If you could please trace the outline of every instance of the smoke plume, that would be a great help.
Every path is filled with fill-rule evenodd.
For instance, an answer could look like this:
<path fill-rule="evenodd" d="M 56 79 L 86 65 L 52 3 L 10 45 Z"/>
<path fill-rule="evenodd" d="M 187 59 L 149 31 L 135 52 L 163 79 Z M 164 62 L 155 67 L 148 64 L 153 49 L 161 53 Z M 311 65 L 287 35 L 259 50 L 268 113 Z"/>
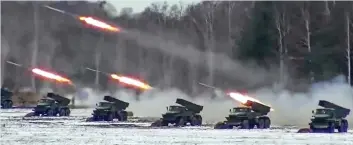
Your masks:
<path fill-rule="evenodd" d="M 270 113 L 271 118 L 273 123 L 277 125 L 285 125 L 308 126 L 309 121 L 312 115 L 310 110 L 315 110 L 316 108 L 320 108 L 318 105 L 319 100 L 326 100 L 338 105 L 353 110 L 353 88 L 347 84 L 343 76 L 338 76 L 332 80 L 324 82 L 319 82 L 312 85 L 308 92 L 304 93 L 292 93 L 286 90 L 274 91 L 273 89 L 263 88 L 265 89 L 260 89 L 253 93 L 253 96 L 266 103 L 271 104 L 275 111 Z M 352 124 L 353 118 L 352 112 L 346 119 Z"/>
<path fill-rule="evenodd" d="M 346 84 L 343 77 L 340 76 L 331 81 L 316 83 L 312 87 L 308 93 L 292 93 L 286 90 L 282 90 L 275 92 L 274 89 L 269 88 L 265 88 L 249 93 L 252 97 L 256 98 L 263 102 L 272 106 L 276 110 L 269 113 L 273 125 L 291 125 L 307 127 L 311 117 L 311 110 L 318 108 L 318 100 L 326 100 L 346 108 L 353 109 L 353 95 L 352 97 L 353 88 Z M 182 98 L 203 106 L 204 108 L 201 114 L 205 123 L 214 123 L 219 121 L 223 121 L 228 114 L 230 109 L 241 105 L 237 102 L 229 98 L 222 98 L 226 96 L 217 96 L 220 98 L 213 100 L 211 99 L 209 94 L 200 94 L 200 96 L 193 98 L 176 89 L 170 89 L 161 91 L 147 92 L 140 96 L 141 100 L 136 102 L 134 94 L 126 90 L 120 90 L 112 94 L 105 92 L 96 92 L 89 88 L 85 88 L 84 91 L 86 91 L 88 95 L 88 99 L 77 103 L 84 104 L 93 107 L 97 102 L 102 101 L 104 95 L 111 95 L 122 100 L 131 103 L 127 110 L 133 111 L 135 116 L 146 117 L 161 117 L 161 114 L 165 112 L 168 105 L 176 105 L 175 102 L 177 98 Z M 352 124 L 353 117 L 351 114 L 347 119 Z"/>

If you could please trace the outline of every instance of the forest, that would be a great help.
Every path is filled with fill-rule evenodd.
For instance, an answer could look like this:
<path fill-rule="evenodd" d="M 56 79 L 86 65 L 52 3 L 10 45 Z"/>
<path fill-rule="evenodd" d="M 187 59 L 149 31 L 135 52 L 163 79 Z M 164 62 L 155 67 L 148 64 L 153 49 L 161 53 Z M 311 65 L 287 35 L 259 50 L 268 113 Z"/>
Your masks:
<path fill-rule="evenodd" d="M 93 87 L 102 90 L 113 90 L 117 87 L 103 74 L 98 75 L 85 69 L 87 67 L 94 68 L 107 72 L 115 72 L 139 76 L 154 86 L 161 88 L 177 88 L 188 94 L 194 94 L 203 90 L 197 83 L 202 82 L 226 89 L 244 89 L 249 90 L 264 87 L 271 87 L 275 84 L 292 91 L 304 91 L 310 83 L 329 80 L 338 75 L 345 75 L 348 83 L 352 84 L 352 65 L 353 1 L 347 1 L 252 1 L 205 1 L 188 5 L 182 3 L 171 5 L 166 2 L 153 3 L 143 11 L 139 13 L 134 13 L 132 8 L 122 8 L 117 14 L 107 3 L 79 1 L 75 2 L 7 2 L 1 1 L 1 69 L 2 85 L 12 88 L 31 86 L 37 89 L 44 86 L 56 87 L 60 86 L 33 78 L 27 71 L 6 63 L 9 60 L 31 67 L 40 66 L 64 74 L 80 86 Z M 112 34 L 87 28 L 71 17 L 42 7 L 42 5 L 48 5 L 75 14 L 93 16 L 118 26 L 126 31 L 119 34 Z"/>

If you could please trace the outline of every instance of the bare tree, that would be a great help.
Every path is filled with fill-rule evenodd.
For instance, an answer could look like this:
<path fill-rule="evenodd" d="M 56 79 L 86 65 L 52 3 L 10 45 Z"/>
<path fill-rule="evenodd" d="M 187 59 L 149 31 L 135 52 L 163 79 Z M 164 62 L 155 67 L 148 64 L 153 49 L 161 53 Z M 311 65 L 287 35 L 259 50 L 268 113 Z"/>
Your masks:
<path fill-rule="evenodd" d="M 214 61 L 215 43 L 214 29 L 215 11 L 217 10 L 218 2 L 214 1 L 216 2 L 206 2 L 203 8 L 204 18 L 206 29 L 206 41 L 204 42 L 207 42 L 206 47 L 207 45 L 208 59 L 207 58 L 208 62 L 209 70 L 208 68 L 209 73 L 208 82 L 209 84 L 213 85 L 214 78 Z"/>
<path fill-rule="evenodd" d="M 38 44 L 39 43 L 38 40 L 39 35 L 38 32 L 39 32 L 38 27 L 39 23 L 38 22 L 39 18 L 38 18 L 39 16 L 38 11 L 39 13 L 39 8 L 38 4 L 34 3 L 33 2 L 34 9 L 33 13 L 34 17 L 34 22 L 33 27 L 34 25 L 33 47 L 32 51 L 31 66 L 34 67 L 37 65 L 37 57 L 39 56 L 37 56 L 39 47 Z M 36 90 L 36 87 L 34 75 L 32 78 L 31 76 L 31 84 L 33 89 Z"/>
<path fill-rule="evenodd" d="M 348 70 L 347 74 L 348 74 L 347 76 L 348 84 L 352 85 L 351 84 L 351 56 L 350 37 L 350 12 L 346 12 L 346 40 L 347 46 L 346 50 L 347 66 Z"/>
<path fill-rule="evenodd" d="M 311 24 L 311 19 L 309 9 L 310 3 L 308 2 L 302 2 L 304 3 L 302 9 L 301 7 L 301 12 L 303 19 L 304 23 L 305 33 L 306 33 L 302 41 L 304 45 L 307 49 L 308 54 L 310 55 L 312 53 L 311 42 Z M 314 75 L 312 70 L 310 67 L 310 81 L 314 81 Z M 309 62 L 311 65 L 312 61 L 311 58 L 310 58 Z"/>
<path fill-rule="evenodd" d="M 279 71 L 280 76 L 280 80 L 279 80 L 282 85 L 286 83 L 284 79 L 285 67 L 285 58 L 287 55 L 287 53 L 288 51 L 284 41 L 287 34 L 290 32 L 291 28 L 289 20 L 289 15 L 288 15 L 284 4 L 280 3 L 274 6 L 275 16 L 275 22 L 277 30 L 278 36 L 279 57 L 280 65 L 280 73 Z"/>

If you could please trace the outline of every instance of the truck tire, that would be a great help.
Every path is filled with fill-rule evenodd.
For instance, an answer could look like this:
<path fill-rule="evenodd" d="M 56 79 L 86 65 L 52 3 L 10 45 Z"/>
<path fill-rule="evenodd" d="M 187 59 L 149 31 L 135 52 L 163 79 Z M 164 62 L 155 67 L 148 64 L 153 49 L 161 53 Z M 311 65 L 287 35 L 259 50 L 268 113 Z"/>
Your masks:
<path fill-rule="evenodd" d="M 345 120 L 342 120 L 344 123 L 343 127 L 344 125 L 343 129 L 343 132 L 347 132 L 348 130 L 349 125 L 347 120 L 343 119 Z"/>
<path fill-rule="evenodd" d="M 10 100 L 6 102 L 9 102 L 7 104 L 7 108 L 12 108 L 13 106 L 13 102 Z"/>
<path fill-rule="evenodd" d="M 197 122 L 196 126 L 201 126 L 202 124 L 202 117 L 200 115 L 196 115 L 198 116 L 195 116 Z"/>
<path fill-rule="evenodd" d="M 48 117 L 49 116 L 53 116 L 54 115 L 54 111 L 52 109 L 48 109 L 46 113 Z"/>
<path fill-rule="evenodd" d="M 184 126 L 185 124 L 185 122 L 183 118 L 181 117 L 177 119 L 176 126 Z"/>
<path fill-rule="evenodd" d="M 95 121 L 100 121 L 100 120 L 99 116 L 93 115 L 92 120 Z"/>
<path fill-rule="evenodd" d="M 71 111 L 69 111 L 71 110 L 67 108 L 66 110 L 65 108 L 65 116 L 70 116 Z"/>
<path fill-rule="evenodd" d="M 202 117 L 198 115 L 193 117 L 192 118 L 190 122 L 191 126 L 201 126 L 202 124 Z"/>
<path fill-rule="evenodd" d="M 12 108 L 13 103 L 11 102 L 13 101 L 7 100 L 2 103 L 2 108 L 6 109 L 11 108 Z"/>
<path fill-rule="evenodd" d="M 270 128 L 271 122 L 272 121 L 268 118 L 265 118 L 265 121 L 264 124 L 265 122 L 264 127 L 266 129 Z"/>
<path fill-rule="evenodd" d="M 165 121 L 162 120 L 161 122 L 161 126 L 168 126 L 169 123 Z"/>
<path fill-rule="evenodd" d="M 241 129 L 249 129 L 250 126 L 249 121 L 250 120 L 243 120 L 241 125 Z"/>
<path fill-rule="evenodd" d="M 334 123 L 329 123 L 329 124 L 326 130 L 328 134 L 329 133 L 334 133 L 335 129 Z"/>
<path fill-rule="evenodd" d="M 110 114 L 107 114 L 106 118 L 105 116 L 105 121 L 113 121 L 113 117 L 114 117 L 112 113 L 108 113 Z"/>
<path fill-rule="evenodd" d="M 66 110 L 64 109 L 60 109 L 59 114 L 59 116 L 66 116 Z"/>
<path fill-rule="evenodd" d="M 127 112 L 123 111 L 122 113 L 121 111 L 121 117 L 119 118 L 122 118 L 118 120 L 121 121 L 127 121 L 128 116 Z"/>
<path fill-rule="evenodd" d="M 348 130 L 348 121 L 344 119 L 343 119 L 341 124 L 342 128 L 342 132 L 347 132 Z"/>
<path fill-rule="evenodd" d="M 258 122 L 257 128 L 260 129 L 264 129 L 265 127 L 265 119 L 264 118 L 260 118 Z"/>

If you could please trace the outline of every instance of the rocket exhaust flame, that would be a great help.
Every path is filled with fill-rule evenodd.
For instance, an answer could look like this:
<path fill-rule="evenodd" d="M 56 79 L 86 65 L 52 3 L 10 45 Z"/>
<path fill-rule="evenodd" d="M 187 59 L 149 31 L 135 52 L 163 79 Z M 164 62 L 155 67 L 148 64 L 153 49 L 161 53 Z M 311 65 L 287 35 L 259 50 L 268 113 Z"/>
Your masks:
<path fill-rule="evenodd" d="M 147 90 L 151 89 L 153 88 L 149 85 L 139 80 L 125 76 L 120 76 L 115 74 L 111 74 L 111 78 L 112 78 L 119 81 L 120 82 L 125 84 L 128 85 L 140 88 L 140 89 Z"/>
<path fill-rule="evenodd" d="M 142 81 L 138 79 L 136 79 L 126 76 L 122 75 L 112 74 L 104 72 L 94 69 L 87 67 L 86 68 L 86 69 L 91 71 L 103 73 L 104 74 L 115 80 L 117 80 L 120 84 L 127 85 L 131 87 L 134 87 L 138 89 L 142 89 L 143 91 L 152 89 L 154 88 L 149 85 L 150 84 L 145 83 Z"/>
<path fill-rule="evenodd" d="M 45 78 L 47 79 L 54 80 L 61 83 L 66 83 L 71 85 L 72 84 L 71 80 L 70 80 L 59 75 L 57 75 L 53 73 L 39 69 L 40 68 L 35 68 L 31 70 L 32 72 L 33 73 L 40 76 Z"/>
<path fill-rule="evenodd" d="M 256 99 L 244 94 L 245 93 L 233 92 L 225 92 L 227 93 L 223 93 L 227 96 L 228 96 L 234 100 L 240 102 L 241 104 L 247 106 L 245 105 L 249 99 L 249 101 L 251 101 L 255 102 L 271 107 L 271 111 L 275 111 L 274 110 L 271 106 L 267 105 Z M 214 91 L 221 90 L 217 88 L 213 86 L 212 86 L 202 83 L 199 82 L 198 84 L 200 84 L 202 86 L 213 89 Z M 224 92 L 226 91 L 221 91 Z"/>
<path fill-rule="evenodd" d="M 47 79 L 54 80 L 61 83 L 66 83 L 72 85 L 74 84 L 68 79 L 56 74 L 37 68 L 30 69 L 29 67 L 25 66 L 24 66 L 21 64 L 16 63 L 11 61 L 6 61 L 6 63 L 22 68 L 25 68 L 27 70 L 31 70 L 32 73 L 39 76 L 43 77 Z"/>
<path fill-rule="evenodd" d="M 79 19 L 80 20 L 86 23 L 87 24 L 92 26 L 98 28 L 109 31 L 114 32 L 118 32 L 122 31 L 118 28 L 108 24 L 102 21 L 95 19 L 91 17 L 80 16 Z"/>
<path fill-rule="evenodd" d="M 67 15 L 71 16 L 77 19 L 90 26 L 104 30 L 111 32 L 121 32 L 121 29 L 112 25 L 109 24 L 103 21 L 101 21 L 92 17 L 88 16 L 80 16 L 76 14 L 75 14 L 62 10 L 46 5 L 42 6 L 44 7 L 51 10 Z"/>
<path fill-rule="evenodd" d="M 230 92 L 226 94 L 231 97 L 233 99 L 243 104 L 247 103 L 248 100 L 251 101 L 259 103 L 264 105 L 268 106 L 270 105 L 267 105 L 258 100 L 247 95 L 242 94 L 237 92 Z M 274 110 L 271 106 L 271 111 L 275 111 Z"/>

